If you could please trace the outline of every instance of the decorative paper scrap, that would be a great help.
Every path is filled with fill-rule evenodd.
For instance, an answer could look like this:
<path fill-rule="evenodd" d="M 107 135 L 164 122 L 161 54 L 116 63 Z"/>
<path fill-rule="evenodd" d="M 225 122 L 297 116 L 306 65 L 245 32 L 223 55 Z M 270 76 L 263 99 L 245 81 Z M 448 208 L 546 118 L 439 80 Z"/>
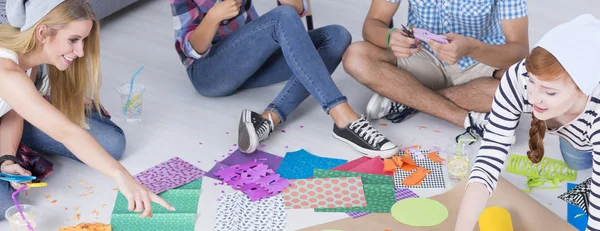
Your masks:
<path fill-rule="evenodd" d="M 140 219 L 138 213 L 132 211 L 128 211 L 128 201 L 119 191 L 115 204 L 110 224 L 111 224 L 113 231 L 131 231 L 135 230 L 154 231 L 185 231 L 194 230 L 199 199 L 202 182 L 202 178 L 177 188 L 169 190 L 158 195 L 169 202 L 177 211 L 170 211 L 155 203 L 152 203 L 153 213 L 153 217 L 150 218 Z"/>
<path fill-rule="evenodd" d="M 402 183 L 403 185 L 412 186 L 416 186 L 420 185 L 425 177 L 429 174 L 431 174 L 431 172 L 421 166 L 419 166 L 414 172 L 403 180 Z"/>
<path fill-rule="evenodd" d="M 279 195 L 268 198 L 255 202 L 251 202 L 247 196 L 240 192 L 224 194 L 220 199 L 217 210 L 216 222 L 214 231 L 235 231 L 258 230 L 281 231 L 285 230 L 287 219 L 287 212 L 285 208 L 283 197 Z"/>
<path fill-rule="evenodd" d="M 366 199 L 367 207 L 333 208 L 319 208 L 315 209 L 315 212 L 362 212 L 385 213 L 389 213 L 391 210 L 391 208 L 396 201 L 395 198 L 395 190 L 394 185 L 370 184 L 364 184 L 363 186 Z"/>
<path fill-rule="evenodd" d="M 392 176 L 394 172 L 384 172 L 384 163 L 382 159 L 378 157 L 374 158 L 362 157 L 337 167 L 331 170 L 338 170 L 350 172 L 354 172 L 370 174 L 388 175 Z"/>
<path fill-rule="evenodd" d="M 585 231 L 587 226 L 588 221 L 588 217 L 587 213 L 578 206 L 570 203 L 567 203 L 567 220 L 570 224 L 576 228 L 581 231 Z M 571 183 L 567 183 L 567 191 L 570 191 L 583 184 L 587 183 L 589 181 L 585 181 L 579 185 Z"/>
<path fill-rule="evenodd" d="M 244 164 L 231 166 L 215 172 L 214 174 L 220 178 L 234 189 L 242 191 L 249 197 L 251 201 L 255 201 L 275 195 L 279 193 L 289 186 L 289 182 L 285 179 L 281 178 L 279 174 L 275 174 L 268 166 L 260 162 L 256 162 L 252 161 Z"/>
<path fill-rule="evenodd" d="M 235 165 L 240 164 L 246 163 L 254 161 L 261 162 L 268 166 L 268 167 L 274 171 L 277 171 L 284 157 L 279 156 L 269 153 L 258 150 L 251 154 L 246 154 L 237 150 L 221 161 L 216 163 L 214 167 L 209 171 L 207 172 L 206 176 L 217 180 L 220 180 L 218 176 L 214 175 L 214 173 L 222 169 L 230 167 Z"/>
<path fill-rule="evenodd" d="M 313 169 L 329 169 L 345 164 L 347 160 L 338 159 L 321 157 L 311 154 L 303 149 L 295 152 L 288 152 L 285 156 L 277 172 L 282 178 L 291 179 L 305 179 L 313 177 Z"/>
<path fill-rule="evenodd" d="M 177 157 L 175 157 L 154 167 L 144 171 L 136 175 L 135 179 L 150 190 L 156 194 L 187 184 L 204 176 L 206 172 L 183 160 Z"/>
<path fill-rule="evenodd" d="M 409 198 L 416 198 L 420 197 L 411 190 L 406 188 L 396 188 L 395 191 L 395 197 L 396 201 L 398 201 Z M 366 215 L 371 214 L 368 212 L 351 212 L 347 213 L 350 217 L 355 218 L 361 217 Z"/>
<path fill-rule="evenodd" d="M 417 166 L 421 166 L 432 172 L 425 177 L 420 185 L 416 186 L 407 186 L 401 183 L 403 180 L 414 172 L 416 168 L 409 172 L 404 171 L 399 168 L 397 170 L 394 174 L 394 183 L 397 188 L 445 188 L 446 186 L 441 163 L 434 162 L 428 158 L 417 159 L 415 153 L 411 153 L 412 158 Z M 428 150 L 420 150 L 421 155 L 426 155 L 430 154 Z"/>
<path fill-rule="evenodd" d="M 393 178 L 390 176 L 371 174 L 367 174 L 351 172 L 339 171 L 330 170 L 322 169 L 314 169 L 314 178 L 328 178 L 351 177 L 355 177 L 360 176 L 363 184 L 384 184 L 393 185 L 394 183 Z"/>
<path fill-rule="evenodd" d="M 558 198 L 567 202 L 581 209 L 586 214 L 588 214 L 588 208 L 590 200 L 590 195 L 591 189 L 592 179 L 591 177 L 577 185 L 561 195 Z"/>
<path fill-rule="evenodd" d="M 95 223 L 82 223 L 72 227 L 67 227 L 59 228 L 59 231 L 111 231 L 111 227 L 109 224 Z"/>
<path fill-rule="evenodd" d="M 291 209 L 322 208 L 338 208 L 343 207 L 347 208 L 354 207 L 363 207 L 367 206 L 361 177 L 344 177 L 340 178 L 321 178 L 290 180 L 291 187 L 285 189 L 283 193 L 286 208 Z"/>

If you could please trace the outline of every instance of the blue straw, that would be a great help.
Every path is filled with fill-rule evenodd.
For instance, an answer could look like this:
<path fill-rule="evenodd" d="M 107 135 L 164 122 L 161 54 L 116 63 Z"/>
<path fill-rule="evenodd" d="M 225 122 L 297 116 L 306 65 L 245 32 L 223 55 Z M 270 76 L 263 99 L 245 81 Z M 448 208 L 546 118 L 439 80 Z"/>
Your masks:
<path fill-rule="evenodd" d="M 131 95 L 133 88 L 134 81 L 135 77 L 139 74 L 144 67 L 143 64 L 136 72 L 132 77 L 131 80 L 130 84 L 130 88 L 127 100 L 125 105 L 130 105 L 129 104 L 131 99 Z M 125 106 L 123 109 L 123 114 L 126 115 L 127 113 L 127 107 Z"/>

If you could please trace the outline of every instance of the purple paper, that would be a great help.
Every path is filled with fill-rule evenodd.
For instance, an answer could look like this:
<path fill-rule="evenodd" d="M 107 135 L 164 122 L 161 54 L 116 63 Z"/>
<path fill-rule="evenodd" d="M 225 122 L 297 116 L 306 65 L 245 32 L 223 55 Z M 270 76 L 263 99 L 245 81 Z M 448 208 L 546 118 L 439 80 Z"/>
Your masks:
<path fill-rule="evenodd" d="M 396 188 L 395 191 L 395 195 L 396 201 L 398 201 L 409 198 L 418 198 L 419 196 L 413 192 L 413 191 L 407 188 Z M 348 215 L 354 219 L 360 217 L 370 214 L 371 213 L 365 212 L 349 212 Z"/>
<path fill-rule="evenodd" d="M 251 201 L 255 201 L 275 195 L 281 192 L 284 188 L 289 186 L 289 182 L 287 180 L 280 178 L 280 174 L 275 174 L 273 170 L 269 169 L 268 166 L 255 160 L 244 164 L 238 164 L 216 171 L 214 174 L 234 189 L 242 191 L 249 197 Z"/>
<path fill-rule="evenodd" d="M 206 176 L 220 181 L 219 177 L 214 174 L 216 171 L 233 166 L 237 164 L 242 164 L 258 160 L 263 163 L 267 165 L 271 170 L 276 171 L 279 167 L 283 159 L 283 157 L 272 154 L 258 150 L 251 154 L 245 154 L 237 150 L 223 160 L 215 164 L 215 165 L 206 175 Z"/>
<path fill-rule="evenodd" d="M 206 172 L 183 160 L 177 157 L 171 159 L 136 175 L 135 179 L 140 183 L 156 194 L 187 184 L 204 176 Z"/>

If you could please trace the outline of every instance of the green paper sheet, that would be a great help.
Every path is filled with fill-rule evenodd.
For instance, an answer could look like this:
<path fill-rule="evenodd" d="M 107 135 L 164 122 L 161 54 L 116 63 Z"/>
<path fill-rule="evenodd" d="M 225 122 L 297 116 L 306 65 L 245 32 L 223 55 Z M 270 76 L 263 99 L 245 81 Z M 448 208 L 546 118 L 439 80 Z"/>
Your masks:
<path fill-rule="evenodd" d="M 396 201 L 395 196 L 395 185 L 369 184 L 362 185 L 363 186 L 366 199 L 367 203 L 366 207 L 335 208 L 321 208 L 315 209 L 315 212 L 359 212 L 382 213 L 389 213 L 392 207 Z"/>
<path fill-rule="evenodd" d="M 162 231 L 166 230 L 173 231 L 187 231 L 194 230 L 201 186 L 202 186 L 202 178 L 182 186 L 164 192 L 158 195 L 176 208 L 176 211 L 170 211 L 155 203 L 152 203 L 153 213 L 153 217 L 141 219 L 138 213 L 132 212 L 127 210 L 128 204 L 126 199 L 121 192 L 118 193 L 111 220 L 111 226 L 113 231 Z"/>
<path fill-rule="evenodd" d="M 392 176 L 381 175 L 373 174 L 368 174 L 352 172 L 338 171 L 334 170 L 314 169 L 314 178 L 331 178 L 348 177 L 352 177 L 361 176 L 361 181 L 362 179 L 363 184 L 371 184 L 394 185 L 393 178 Z M 391 193 L 393 194 L 394 189 Z"/>
<path fill-rule="evenodd" d="M 401 223 L 411 226 L 422 227 L 434 226 L 443 222 L 448 216 L 448 210 L 444 205 L 437 201 L 426 198 L 409 198 L 397 202 L 393 206 L 391 212 L 394 218 Z"/>

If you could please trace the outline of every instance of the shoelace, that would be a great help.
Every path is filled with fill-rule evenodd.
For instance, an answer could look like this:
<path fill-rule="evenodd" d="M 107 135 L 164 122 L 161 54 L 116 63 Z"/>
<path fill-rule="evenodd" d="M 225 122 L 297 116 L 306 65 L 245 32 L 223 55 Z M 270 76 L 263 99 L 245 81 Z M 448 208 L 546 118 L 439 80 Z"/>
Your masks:
<path fill-rule="evenodd" d="M 271 131 L 275 130 L 274 129 L 272 118 L 272 117 L 269 113 L 269 117 L 268 120 L 264 120 L 261 124 L 259 128 L 257 130 L 257 134 L 258 136 L 261 141 L 267 138 Z"/>
<path fill-rule="evenodd" d="M 484 123 L 479 123 L 475 124 L 471 114 L 468 114 L 469 118 L 471 125 L 472 126 L 467 127 L 464 133 L 461 134 L 456 137 L 456 142 L 458 142 L 458 139 L 462 136 L 466 134 L 470 135 L 472 137 L 470 138 L 476 139 L 479 137 L 483 137 L 484 127 Z M 473 142 L 469 143 L 471 144 L 475 143 Z"/>
<path fill-rule="evenodd" d="M 392 100 L 388 114 L 389 115 L 390 115 L 402 112 L 406 107 L 403 105 L 393 101 Z"/>
<path fill-rule="evenodd" d="M 374 146 L 386 138 L 378 131 L 367 121 L 363 119 L 353 122 L 349 127 L 349 129 L 355 132 L 369 144 L 372 146 Z"/>

